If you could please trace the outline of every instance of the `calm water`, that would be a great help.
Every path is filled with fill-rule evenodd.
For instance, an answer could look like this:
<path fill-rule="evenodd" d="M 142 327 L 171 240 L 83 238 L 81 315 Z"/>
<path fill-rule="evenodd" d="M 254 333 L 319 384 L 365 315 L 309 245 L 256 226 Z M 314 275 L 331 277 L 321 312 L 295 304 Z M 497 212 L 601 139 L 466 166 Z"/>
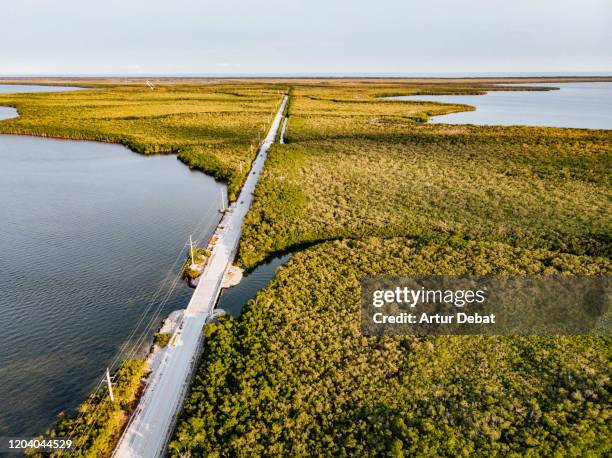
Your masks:
<path fill-rule="evenodd" d="M 0 107 L 0 120 L 13 118 L 18 117 L 18 113 L 16 109 L 11 107 L 1 106 Z"/>
<path fill-rule="evenodd" d="M 13 93 L 31 93 L 54 92 L 61 92 L 81 90 L 86 88 L 82 88 L 73 86 L 58 86 L 36 85 L 5 84 L 0 84 L 0 94 Z"/>
<path fill-rule="evenodd" d="M 397 100 L 426 100 L 440 102 L 465 104 L 475 106 L 477 111 L 455 113 L 433 117 L 431 123 L 495 125 L 518 125 L 612 129 L 612 83 L 538 83 L 537 86 L 560 87 L 558 91 L 533 92 L 513 91 L 495 91 L 482 95 L 402 96 L 389 98 Z"/>
<path fill-rule="evenodd" d="M 279 267 L 287 263 L 291 255 L 288 254 L 271 259 L 269 262 L 257 266 L 251 273 L 245 275 L 239 284 L 231 288 L 226 289 L 222 291 L 217 308 L 223 309 L 229 314 L 235 316 L 239 316 L 242 310 L 244 304 L 255 296 L 257 292 L 267 286 Z"/>
<path fill-rule="evenodd" d="M 203 174 L 191 171 L 172 156 L 147 157 L 133 153 L 122 146 L 92 142 L 77 142 L 8 135 L 0 135 L 0 335 L 0 435 L 38 434 L 50 426 L 59 412 L 73 408 L 96 386 L 102 373 L 146 309 L 154 292 L 163 282 L 175 259 L 184 260 L 181 250 L 190 232 L 202 241 L 209 238 L 220 217 L 217 208 L 221 185 Z M 151 309 L 147 314 L 156 323 L 172 310 L 185 307 L 192 291 L 181 283 L 156 317 Z"/>
<path fill-rule="evenodd" d="M 31 93 L 54 92 L 62 92 L 80 90 L 84 88 L 65 86 L 56 86 L 34 85 L 18 85 L 0 84 L 0 94 L 15 93 Z M 17 110 L 11 107 L 0 106 L 0 120 L 13 118 L 18 116 Z"/>

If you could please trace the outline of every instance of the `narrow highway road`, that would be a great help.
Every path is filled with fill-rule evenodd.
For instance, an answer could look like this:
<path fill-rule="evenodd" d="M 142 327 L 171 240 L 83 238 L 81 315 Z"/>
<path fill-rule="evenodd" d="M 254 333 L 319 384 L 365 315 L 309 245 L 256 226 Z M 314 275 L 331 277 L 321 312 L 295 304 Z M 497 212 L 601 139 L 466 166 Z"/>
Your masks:
<path fill-rule="evenodd" d="M 243 221 L 253 199 L 253 193 L 267 156 L 268 149 L 274 143 L 288 98 L 286 95 L 254 162 L 239 196 L 222 219 L 215 233 L 217 239 L 208 263 L 189 303 L 182 322 L 164 351 L 163 358 L 160 365 L 150 376 L 140 402 L 118 444 L 113 455 L 119 458 L 148 458 L 158 457 L 163 454 L 190 383 L 192 372 L 197 362 L 203 338 L 202 328 L 217 303 L 223 278 L 234 260 L 239 243 Z"/>

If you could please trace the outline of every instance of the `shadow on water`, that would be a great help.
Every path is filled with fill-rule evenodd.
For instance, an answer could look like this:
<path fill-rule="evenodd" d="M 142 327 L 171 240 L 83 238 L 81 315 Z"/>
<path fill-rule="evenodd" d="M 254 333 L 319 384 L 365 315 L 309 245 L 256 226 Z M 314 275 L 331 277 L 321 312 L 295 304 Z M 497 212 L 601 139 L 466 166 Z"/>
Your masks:
<path fill-rule="evenodd" d="M 275 274 L 278 268 L 286 264 L 290 258 L 292 254 L 284 254 L 284 255 L 272 258 L 267 262 L 261 264 L 252 271 L 245 275 L 239 284 L 233 287 L 223 290 L 219 300 L 218 308 L 235 317 L 240 315 L 244 304 L 254 297 L 262 289 L 267 286 Z"/>

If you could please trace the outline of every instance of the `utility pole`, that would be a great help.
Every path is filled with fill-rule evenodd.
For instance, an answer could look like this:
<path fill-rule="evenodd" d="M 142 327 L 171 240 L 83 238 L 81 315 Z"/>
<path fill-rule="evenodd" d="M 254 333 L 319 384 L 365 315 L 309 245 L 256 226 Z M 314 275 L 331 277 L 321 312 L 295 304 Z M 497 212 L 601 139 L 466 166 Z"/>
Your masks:
<path fill-rule="evenodd" d="M 112 386 L 109 370 L 107 367 L 106 372 L 106 379 L 108 387 L 110 397 L 110 401 L 115 402 Z"/>
<path fill-rule="evenodd" d="M 189 240 L 190 248 L 191 266 L 189 267 L 194 268 L 196 268 L 195 261 L 194 252 L 194 248 L 193 243 L 192 236 L 190 233 Z"/>
<path fill-rule="evenodd" d="M 226 208 L 225 204 L 224 193 L 223 189 L 220 190 L 221 204 L 221 210 L 225 209 Z"/>

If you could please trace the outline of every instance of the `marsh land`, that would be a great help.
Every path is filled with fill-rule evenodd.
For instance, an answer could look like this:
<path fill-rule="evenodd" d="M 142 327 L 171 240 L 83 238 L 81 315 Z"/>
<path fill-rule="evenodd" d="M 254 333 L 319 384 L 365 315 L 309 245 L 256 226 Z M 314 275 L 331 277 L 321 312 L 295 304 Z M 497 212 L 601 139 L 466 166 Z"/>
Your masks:
<path fill-rule="evenodd" d="M 71 83 L 97 85 L 97 90 L 66 94 L 0 96 L 0 103 L 17 107 L 22 117 L 0 123 L 0 131 L 118 142 L 141 153 L 175 153 L 184 162 L 228 182 L 234 195 L 245 178 L 239 163 L 251 160 L 250 143 L 257 143 L 283 91 L 291 94 L 285 143 L 272 146 L 243 230 L 238 263 L 247 270 L 287 250 L 295 252 L 267 286 L 247 303 L 238 319 L 228 316 L 206 327 L 204 353 L 169 449 L 170 456 L 251 456 L 274 455 L 372 456 L 497 454 L 504 455 L 605 455 L 612 437 L 610 410 L 610 336 L 510 337 L 363 337 L 359 330 L 359 277 L 374 274 L 544 274 L 610 275 L 611 191 L 609 177 L 612 153 L 612 130 L 427 124 L 431 116 L 471 109 L 464 105 L 419 101 L 380 100 L 385 96 L 417 94 L 473 94 L 504 89 L 503 83 L 542 83 L 552 80 L 317 80 L 287 79 L 255 81 L 161 81 L 153 92 L 138 82 L 92 81 Z M 103 400 L 93 399 L 76 419 L 62 419 L 54 433 L 79 432 L 82 452 L 107 453 L 122 426 L 116 409 L 105 404 L 100 417 L 90 407 Z M 137 369 L 125 381 L 126 405 L 133 401 Z"/>
<path fill-rule="evenodd" d="M 430 125 L 423 122 L 431 115 L 463 107 L 376 100 L 379 96 L 409 89 L 339 83 L 335 84 L 293 86 L 285 145 L 274 145 L 244 231 L 240 255 L 243 267 L 253 266 L 280 251 L 299 250 L 256 299 L 247 304 L 239 320 L 226 320 L 207 328 L 207 347 L 173 442 L 170 454 L 270 455 L 379 456 L 498 454 L 603 454 L 610 439 L 609 337 L 514 337 L 364 338 L 359 331 L 359 277 L 376 274 L 610 274 L 610 165 L 612 141 L 611 131 L 528 127 L 493 127 Z M 412 87 L 413 92 L 463 92 L 477 88 Z"/>

